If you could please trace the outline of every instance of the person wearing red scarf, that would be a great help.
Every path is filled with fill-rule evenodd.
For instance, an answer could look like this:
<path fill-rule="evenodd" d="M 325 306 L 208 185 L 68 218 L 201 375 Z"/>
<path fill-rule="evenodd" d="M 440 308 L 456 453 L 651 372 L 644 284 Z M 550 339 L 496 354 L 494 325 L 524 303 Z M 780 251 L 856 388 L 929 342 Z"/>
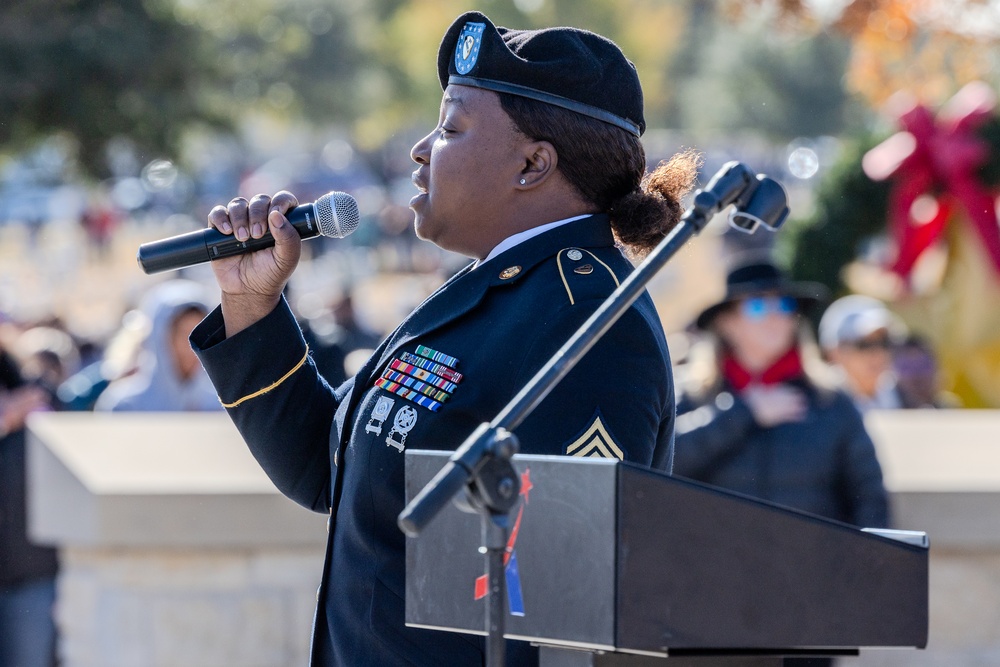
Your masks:
<path fill-rule="evenodd" d="M 700 314 L 694 324 L 706 334 L 701 356 L 694 350 L 685 369 L 678 369 L 681 392 L 676 423 L 673 474 L 857 526 L 882 528 L 889 525 L 888 500 L 874 446 L 851 399 L 838 388 L 802 321 L 802 314 L 825 296 L 825 288 L 818 284 L 791 282 L 771 261 L 754 256 L 743 256 L 727 274 L 726 297 Z M 784 667 L 822 667 L 834 664 L 831 658 L 785 658 Z"/>
<path fill-rule="evenodd" d="M 858 526 L 883 528 L 889 524 L 888 500 L 874 446 L 851 399 L 838 388 L 821 360 L 801 315 L 825 296 L 821 285 L 791 281 L 770 261 L 756 257 L 745 257 L 728 272 L 726 297 L 700 314 L 695 325 L 706 333 L 704 346 L 710 353 L 699 362 L 695 353 L 679 377 L 683 393 L 679 403 L 675 447 L 674 474 Z"/>

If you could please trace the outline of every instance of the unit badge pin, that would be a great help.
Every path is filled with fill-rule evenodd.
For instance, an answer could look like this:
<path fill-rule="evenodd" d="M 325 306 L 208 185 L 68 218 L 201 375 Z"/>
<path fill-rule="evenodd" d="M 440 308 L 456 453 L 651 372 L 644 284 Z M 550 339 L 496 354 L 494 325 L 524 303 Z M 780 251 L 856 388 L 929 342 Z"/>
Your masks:
<path fill-rule="evenodd" d="M 567 257 L 571 260 L 575 261 L 579 261 L 584 256 L 580 250 L 574 248 L 567 251 Z"/>
<path fill-rule="evenodd" d="M 499 275 L 500 279 L 506 280 L 512 278 L 518 274 L 519 274 L 521 270 L 521 266 L 517 265 L 506 268 Z"/>
<path fill-rule="evenodd" d="M 464 75 L 473 69 L 477 60 L 485 27 L 484 23 L 467 22 L 463 28 L 457 42 L 455 56 L 455 67 L 459 74 Z"/>
<path fill-rule="evenodd" d="M 366 433 L 374 433 L 381 436 L 383 422 L 387 419 L 394 404 L 394 400 L 384 396 L 380 396 L 372 411 L 369 421 L 365 428 Z"/>
<path fill-rule="evenodd" d="M 390 431 L 385 441 L 388 446 L 392 446 L 401 452 L 404 450 L 405 442 L 408 434 L 416 424 L 418 414 L 416 410 L 408 405 L 404 405 L 395 415 L 393 428 Z M 398 441 L 394 438 L 394 434 L 400 436 Z"/>

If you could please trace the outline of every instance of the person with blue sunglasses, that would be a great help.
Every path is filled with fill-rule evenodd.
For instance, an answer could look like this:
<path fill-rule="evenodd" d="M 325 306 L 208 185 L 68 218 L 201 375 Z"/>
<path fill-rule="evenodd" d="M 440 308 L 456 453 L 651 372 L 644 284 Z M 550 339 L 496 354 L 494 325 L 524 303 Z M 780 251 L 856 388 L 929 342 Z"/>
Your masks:
<path fill-rule="evenodd" d="M 858 526 L 884 527 L 889 524 L 888 500 L 874 446 L 850 397 L 837 387 L 835 376 L 822 361 L 802 314 L 826 296 L 822 285 L 790 281 L 769 259 L 753 256 L 740 258 L 727 276 L 726 297 L 700 314 L 694 324 L 706 335 L 703 343 L 693 349 L 687 364 L 677 372 L 682 395 L 678 408 L 674 474 L 746 494 Z"/>

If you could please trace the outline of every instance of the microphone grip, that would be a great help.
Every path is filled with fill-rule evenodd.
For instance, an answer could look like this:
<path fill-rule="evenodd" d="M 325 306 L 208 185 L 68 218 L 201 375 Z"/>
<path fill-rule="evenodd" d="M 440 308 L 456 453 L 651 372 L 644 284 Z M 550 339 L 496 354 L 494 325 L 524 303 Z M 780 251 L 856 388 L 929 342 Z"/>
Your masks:
<path fill-rule="evenodd" d="M 239 241 L 234 233 L 227 235 L 212 227 L 202 229 L 140 245 L 137 255 L 137 261 L 146 274 L 153 274 L 182 268 L 232 256 L 248 253 L 275 246 L 275 240 L 268 230 L 260 239 L 250 237 L 245 241 Z M 320 231 L 315 222 L 316 218 L 313 204 L 304 204 L 291 209 L 287 215 L 289 221 L 304 240 L 319 235 Z"/>
<path fill-rule="evenodd" d="M 146 274 L 152 274 L 207 262 L 210 258 L 205 240 L 207 232 L 211 231 L 220 236 L 225 236 L 213 228 L 199 230 L 157 241 L 141 244 L 137 253 L 137 262 Z"/>

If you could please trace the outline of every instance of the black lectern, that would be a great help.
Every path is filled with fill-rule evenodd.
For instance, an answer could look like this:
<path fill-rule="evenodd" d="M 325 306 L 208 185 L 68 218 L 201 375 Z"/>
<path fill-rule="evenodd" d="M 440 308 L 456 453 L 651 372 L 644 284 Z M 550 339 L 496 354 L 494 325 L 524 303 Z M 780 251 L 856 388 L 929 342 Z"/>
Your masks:
<path fill-rule="evenodd" d="M 542 664 L 643 664 L 655 657 L 677 659 L 667 664 L 686 664 L 697 656 L 713 656 L 719 664 L 777 664 L 765 661 L 729 662 L 723 656 L 834 655 L 855 653 L 859 647 L 926 647 L 928 625 L 928 550 L 925 544 L 911 543 L 625 463 L 608 460 L 520 455 L 513 460 L 521 479 L 521 498 L 510 514 L 513 521 L 505 570 L 508 593 L 506 636 L 562 649 L 581 649 L 604 655 L 606 661 L 578 662 L 563 651 L 544 650 Z M 416 539 L 407 541 L 406 624 L 484 635 L 484 571 L 479 518 L 449 505 Z M 416 495 L 448 459 L 450 452 L 406 451 L 406 499 Z"/>

